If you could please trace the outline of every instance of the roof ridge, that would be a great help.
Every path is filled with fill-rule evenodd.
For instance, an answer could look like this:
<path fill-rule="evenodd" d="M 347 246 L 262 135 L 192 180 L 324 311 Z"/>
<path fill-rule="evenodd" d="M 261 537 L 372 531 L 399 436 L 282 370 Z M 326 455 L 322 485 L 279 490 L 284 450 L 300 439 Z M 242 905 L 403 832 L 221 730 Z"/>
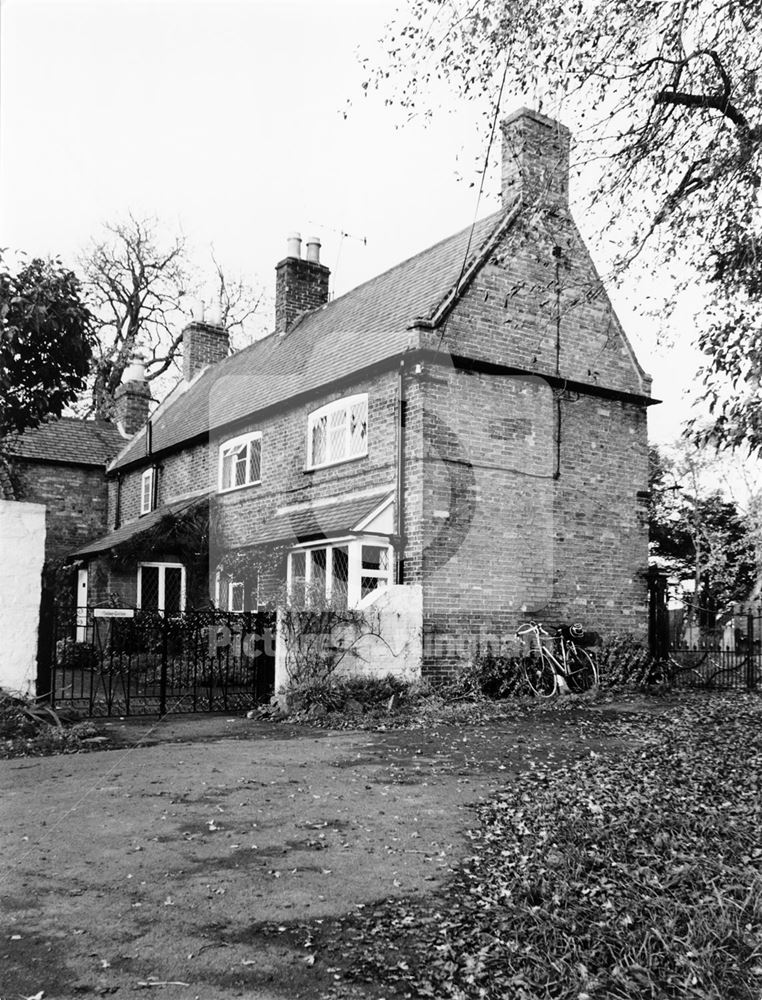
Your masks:
<path fill-rule="evenodd" d="M 464 227 L 391 266 L 349 289 L 341 295 L 314 309 L 306 310 L 299 315 L 297 321 L 286 334 L 294 333 L 306 318 L 318 312 L 326 310 L 397 270 L 406 267 L 416 260 L 435 251 L 445 244 L 456 240 L 464 234 L 489 220 L 506 214 L 506 210 L 502 208 Z M 204 369 L 199 376 L 199 380 L 210 372 L 217 372 L 233 360 L 252 351 L 267 341 L 277 337 L 279 342 L 285 336 L 274 330 L 238 351 L 227 356 L 219 362 Z M 472 252 L 476 252 L 478 248 L 472 248 Z"/>

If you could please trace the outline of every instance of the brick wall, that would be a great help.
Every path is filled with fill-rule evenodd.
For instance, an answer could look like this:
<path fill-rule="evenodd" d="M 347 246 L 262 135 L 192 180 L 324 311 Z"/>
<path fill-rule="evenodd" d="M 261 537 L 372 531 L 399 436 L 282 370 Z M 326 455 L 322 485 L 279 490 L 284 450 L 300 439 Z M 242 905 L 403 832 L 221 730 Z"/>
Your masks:
<path fill-rule="evenodd" d="M 185 327 L 182 340 L 183 348 L 183 375 L 185 380 L 189 381 L 203 368 L 210 364 L 218 363 L 229 355 L 229 333 L 225 327 L 195 321 Z"/>
<path fill-rule="evenodd" d="M 629 631 L 642 634 L 646 624 L 647 526 L 644 505 L 636 493 L 647 488 L 647 445 L 644 406 L 567 393 L 560 401 L 561 446 L 557 453 L 558 396 L 543 379 L 468 373 L 438 366 L 425 373 L 422 382 L 426 436 L 423 497 L 424 673 L 428 676 L 445 675 L 469 658 L 479 642 L 510 649 L 517 624 L 530 618 L 543 621 L 578 620 L 605 633 Z"/>
<path fill-rule="evenodd" d="M 283 333 L 289 329 L 297 317 L 304 312 L 318 308 L 328 301 L 330 270 L 317 262 L 295 257 L 286 257 L 276 267 L 275 332 Z"/>
<path fill-rule="evenodd" d="M 256 529 L 280 507 L 385 486 L 392 491 L 395 482 L 397 429 L 397 375 L 390 372 L 354 384 L 286 412 L 238 428 L 233 432 L 215 437 L 208 445 L 200 444 L 186 450 L 157 459 L 157 505 L 163 506 L 199 490 L 208 489 L 213 493 L 212 507 L 215 526 L 210 554 L 210 571 L 214 570 L 225 551 L 248 547 Z M 311 411 L 333 400 L 363 392 L 368 392 L 368 456 L 322 469 L 305 470 L 307 458 L 307 421 Z M 262 433 L 261 483 L 223 494 L 217 493 L 219 443 L 250 431 Z M 266 599 L 278 592 L 285 582 L 285 557 L 291 545 L 268 546 L 263 562 L 262 597 Z M 122 475 L 120 506 L 122 524 L 139 519 L 141 478 L 144 466 Z M 110 527 L 114 524 L 117 491 L 116 480 L 110 480 Z M 225 399 L 211 401 L 215 418 L 224 413 Z"/>
<path fill-rule="evenodd" d="M 107 491 L 103 468 L 49 463 L 17 459 L 13 463 L 13 474 L 16 499 L 46 505 L 46 534 L 45 555 L 46 561 L 58 561 L 86 543 L 106 534 L 109 529 L 107 517 Z"/>
<path fill-rule="evenodd" d="M 552 375 L 558 371 L 563 377 L 624 392 L 649 394 L 651 380 L 640 368 L 569 212 L 558 209 L 552 216 L 522 216 L 499 243 L 447 321 L 444 329 L 424 333 L 424 343 L 460 355 Z"/>

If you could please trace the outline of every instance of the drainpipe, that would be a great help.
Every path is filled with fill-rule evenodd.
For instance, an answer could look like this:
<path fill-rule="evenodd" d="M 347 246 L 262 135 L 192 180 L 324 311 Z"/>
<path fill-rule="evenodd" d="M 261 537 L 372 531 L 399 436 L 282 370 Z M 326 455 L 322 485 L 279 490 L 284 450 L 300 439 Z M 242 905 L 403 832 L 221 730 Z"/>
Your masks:
<path fill-rule="evenodd" d="M 118 472 L 116 482 L 115 510 L 114 527 L 113 525 L 114 530 L 119 529 L 121 522 L 121 498 L 122 476 L 121 472 Z"/>
<path fill-rule="evenodd" d="M 404 389 L 404 374 L 405 362 L 401 360 L 398 375 L 398 414 L 396 472 L 396 491 L 395 502 L 397 545 L 397 554 L 395 572 L 395 583 L 400 584 L 404 583 L 404 511 L 403 507 L 404 499 L 404 457 L 405 413 L 406 403 Z"/>

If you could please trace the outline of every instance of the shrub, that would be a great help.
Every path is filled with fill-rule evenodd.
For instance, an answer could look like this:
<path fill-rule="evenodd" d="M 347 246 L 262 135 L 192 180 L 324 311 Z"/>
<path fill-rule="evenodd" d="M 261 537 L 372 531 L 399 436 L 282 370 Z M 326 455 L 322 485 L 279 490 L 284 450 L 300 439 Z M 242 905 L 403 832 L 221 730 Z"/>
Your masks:
<path fill-rule="evenodd" d="M 523 681 L 520 657 L 497 654 L 488 646 L 485 652 L 478 652 L 454 680 L 443 685 L 439 691 L 442 696 L 448 698 L 467 698 L 474 699 L 482 697 L 493 699 L 502 699 L 521 692 Z"/>
<path fill-rule="evenodd" d="M 359 705 L 364 712 L 385 706 L 393 695 L 400 701 L 407 701 L 409 688 L 407 683 L 391 675 L 386 675 L 381 677 L 359 677 L 342 679 L 326 678 L 307 680 L 298 686 L 290 689 L 287 696 L 289 708 L 295 711 L 307 711 L 316 706 L 328 712 L 343 712 L 354 707 L 353 703 Z"/>
<path fill-rule="evenodd" d="M 68 640 L 60 640 L 57 644 L 56 659 L 59 669 L 70 670 L 91 670 L 98 666 L 99 658 L 95 646 L 89 642 L 72 642 Z"/>
<path fill-rule="evenodd" d="M 665 683 L 664 665 L 655 661 L 647 647 L 630 633 L 625 633 L 612 636 L 605 641 L 602 648 L 595 654 L 599 670 L 599 681 L 602 688 L 622 687 L 623 686 L 643 689 Z"/>

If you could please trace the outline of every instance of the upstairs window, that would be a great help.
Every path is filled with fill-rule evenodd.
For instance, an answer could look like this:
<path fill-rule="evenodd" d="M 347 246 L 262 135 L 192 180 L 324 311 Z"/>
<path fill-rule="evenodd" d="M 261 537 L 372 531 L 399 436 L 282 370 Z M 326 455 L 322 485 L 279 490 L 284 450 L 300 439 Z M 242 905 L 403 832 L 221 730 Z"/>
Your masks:
<path fill-rule="evenodd" d="M 229 440 L 220 446 L 219 459 L 219 491 L 223 492 L 237 489 L 261 482 L 261 433 L 255 432 Z"/>
<path fill-rule="evenodd" d="M 368 397 L 366 393 L 339 400 L 329 404 L 310 414 L 308 421 L 308 468 L 317 468 L 367 455 L 368 447 Z"/>
<path fill-rule="evenodd" d="M 150 512 L 154 509 L 154 495 L 155 469 L 151 468 L 144 471 L 141 478 L 141 488 L 140 511 L 141 516 Z"/>

